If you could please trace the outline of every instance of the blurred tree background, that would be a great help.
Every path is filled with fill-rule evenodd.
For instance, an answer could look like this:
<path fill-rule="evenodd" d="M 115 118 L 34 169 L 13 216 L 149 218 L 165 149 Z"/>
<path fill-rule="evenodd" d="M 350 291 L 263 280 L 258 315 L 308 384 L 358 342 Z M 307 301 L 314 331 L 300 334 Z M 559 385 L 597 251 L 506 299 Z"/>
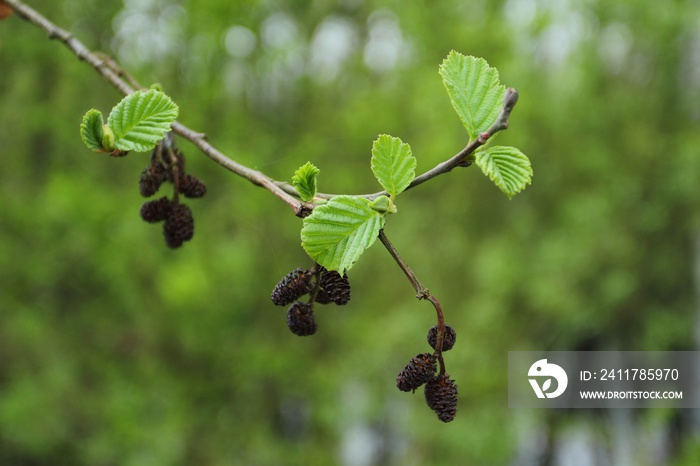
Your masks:
<path fill-rule="evenodd" d="M 67 49 L 14 15 L 0 25 L 0 465 L 516 465 L 537 464 L 694 465 L 700 462 L 700 423 L 694 411 L 622 410 L 562 412 L 508 410 L 506 390 L 507 351 L 597 349 L 656 350 L 697 349 L 700 167 L 700 5 L 697 1 L 589 0 L 428 1 L 360 0 L 65 1 L 28 3 L 89 46 L 112 55 L 142 83 L 159 82 L 180 106 L 180 119 L 236 160 L 284 181 L 308 159 L 321 168 L 320 191 L 358 193 L 377 191 L 369 167 L 370 145 L 379 132 L 399 136 L 413 147 L 420 173 L 461 150 L 467 138 L 444 90 L 436 68 L 451 49 L 485 58 L 521 96 L 501 143 L 519 146 L 533 161 L 534 184 L 510 201 L 474 168 L 457 170 L 402 195 L 399 214 L 388 220 L 386 232 L 444 308 L 447 322 L 458 330 L 457 345 L 444 357 L 461 390 L 457 420 L 443 425 L 423 403 L 422 390 L 411 396 L 395 389 L 395 375 L 412 356 L 428 349 L 424 336 L 435 321 L 431 305 L 416 301 L 411 287 L 380 244 L 371 249 L 350 273 L 354 297 L 346 307 L 317 310 L 318 334 L 304 339 L 287 330 L 285 311 L 269 302 L 271 288 L 289 269 L 311 265 L 299 244 L 300 220 L 272 195 L 225 171 L 180 138 L 190 171 L 208 183 L 207 197 L 189 202 L 195 216 L 196 236 L 180 250 L 168 250 L 158 227 L 139 218 L 138 175 L 148 162 L 145 153 L 115 160 L 85 149 L 77 131 L 82 116 L 92 106 L 106 112 L 122 97 Z"/>

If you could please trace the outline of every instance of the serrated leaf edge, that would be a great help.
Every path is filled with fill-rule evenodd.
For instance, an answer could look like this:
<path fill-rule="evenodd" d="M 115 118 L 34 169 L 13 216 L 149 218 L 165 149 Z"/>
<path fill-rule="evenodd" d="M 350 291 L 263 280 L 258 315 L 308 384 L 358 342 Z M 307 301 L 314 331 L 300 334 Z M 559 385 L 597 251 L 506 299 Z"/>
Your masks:
<path fill-rule="evenodd" d="M 417 162 L 408 143 L 403 142 L 400 138 L 386 134 L 382 134 L 374 141 L 372 149 L 371 166 L 372 171 L 380 185 L 389 193 L 392 198 L 404 191 L 415 177 L 415 170 Z M 380 149 L 382 144 L 388 144 L 390 151 L 388 157 L 384 157 Z M 389 172 L 389 179 L 384 179 L 382 171 Z M 407 154 L 403 157 L 393 157 L 393 155 L 401 155 L 405 148 Z M 396 174 L 406 172 L 408 173 L 400 179 Z M 381 166 L 386 162 L 388 166 Z"/>
<path fill-rule="evenodd" d="M 500 76 L 497 68 L 490 66 L 484 58 L 467 55 L 452 50 L 443 61 L 439 68 L 439 72 L 453 107 L 458 115 L 468 133 L 471 140 L 475 139 L 479 133 L 486 130 L 492 124 L 500 110 L 506 88 L 500 81 Z M 464 108 L 468 112 L 470 121 L 466 121 L 459 105 L 452 97 L 451 89 L 461 95 L 465 101 L 470 102 L 470 97 L 464 87 L 457 86 L 448 81 L 448 68 L 453 60 L 464 60 L 471 66 L 479 62 L 477 77 L 469 79 L 474 83 L 474 89 L 481 87 L 488 87 L 477 105 L 473 108 Z M 498 93 L 494 101 L 499 103 L 482 115 L 477 125 L 474 120 L 475 115 L 488 96 Z M 486 72 L 493 73 L 490 82 L 486 82 L 488 78 Z M 455 63 L 455 65 L 462 65 L 465 63 Z M 457 81 L 450 78 L 449 81 Z"/>
<path fill-rule="evenodd" d="M 477 151 L 475 155 L 475 161 L 485 175 L 505 194 L 511 199 L 520 192 L 527 186 L 531 184 L 533 173 L 531 163 L 528 157 L 517 148 L 510 146 L 493 146 L 483 150 Z M 499 166 L 493 155 L 499 155 L 501 159 L 509 159 L 513 162 L 506 167 Z M 516 155 L 508 154 L 511 150 L 516 152 Z M 520 173 L 519 177 L 514 176 L 515 173 Z"/>
<path fill-rule="evenodd" d="M 151 150 L 159 140 L 161 140 L 177 117 L 179 109 L 169 96 L 162 92 L 154 89 L 144 91 L 140 90 L 126 96 L 113 108 L 108 117 L 107 123 L 114 133 L 115 137 L 115 147 L 121 150 L 131 150 L 139 152 Z M 158 133 L 144 132 L 139 128 L 154 128 Z M 147 113 L 148 117 L 144 118 Z"/>

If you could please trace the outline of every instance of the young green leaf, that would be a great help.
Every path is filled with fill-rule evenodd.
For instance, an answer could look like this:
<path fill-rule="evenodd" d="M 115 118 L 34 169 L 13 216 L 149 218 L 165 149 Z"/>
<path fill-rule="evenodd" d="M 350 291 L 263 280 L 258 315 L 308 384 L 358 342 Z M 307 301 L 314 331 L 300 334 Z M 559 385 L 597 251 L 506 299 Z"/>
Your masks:
<path fill-rule="evenodd" d="M 530 161 L 526 155 L 516 148 L 507 146 L 493 146 L 481 151 L 477 151 L 475 155 L 475 162 L 490 179 L 510 198 L 524 189 L 527 185 L 531 183 L 533 172 Z"/>
<path fill-rule="evenodd" d="M 103 136 L 103 127 L 104 123 L 102 113 L 94 109 L 90 109 L 83 117 L 80 127 L 80 132 L 82 140 L 88 148 L 94 151 L 98 151 L 103 150 L 102 142 Z"/>
<path fill-rule="evenodd" d="M 395 205 L 392 200 L 388 197 L 384 196 L 379 196 L 369 205 L 372 209 L 382 214 L 387 214 L 385 213 L 393 214 L 397 213 L 397 209 Z"/>
<path fill-rule="evenodd" d="M 385 216 L 371 208 L 372 202 L 364 198 L 343 195 L 334 197 L 326 204 L 316 207 L 311 215 L 304 219 L 301 235 L 302 246 L 310 257 L 321 265 L 330 270 L 337 270 L 341 275 L 347 270 L 351 268 L 365 250 L 373 244 L 377 238 L 380 230 L 384 226 Z"/>
<path fill-rule="evenodd" d="M 371 167 L 376 178 L 382 186 L 392 198 L 406 189 L 415 176 L 416 159 L 412 154 L 410 146 L 402 142 L 400 138 L 390 136 L 383 133 L 374 142 L 372 149 Z"/>
<path fill-rule="evenodd" d="M 485 59 L 465 55 L 452 51 L 440 66 L 439 71 L 449 96 L 454 107 L 469 135 L 470 139 L 474 139 L 482 132 L 486 131 L 495 121 L 502 106 L 505 93 L 505 86 L 500 84 L 498 72 L 495 68 L 489 66 Z"/>
<path fill-rule="evenodd" d="M 178 107 L 166 94 L 154 89 L 146 91 L 137 91 L 125 97 L 113 108 L 108 118 L 107 124 L 113 131 L 115 138 L 115 147 L 123 151 L 133 151 L 142 152 L 151 150 L 163 137 L 177 117 L 178 113 Z"/>
<path fill-rule="evenodd" d="M 302 201 L 309 202 L 313 200 L 317 190 L 317 176 L 320 171 L 317 167 L 310 162 L 307 163 L 296 170 L 292 178 L 292 183 L 299 194 Z"/>

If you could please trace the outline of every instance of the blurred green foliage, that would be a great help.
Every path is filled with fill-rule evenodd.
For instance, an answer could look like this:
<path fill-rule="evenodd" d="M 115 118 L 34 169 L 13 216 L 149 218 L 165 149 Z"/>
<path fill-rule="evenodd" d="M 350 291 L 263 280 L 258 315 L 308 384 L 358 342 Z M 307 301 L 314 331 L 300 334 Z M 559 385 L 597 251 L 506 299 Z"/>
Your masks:
<path fill-rule="evenodd" d="M 143 83 L 159 82 L 180 107 L 180 121 L 208 135 L 211 142 L 237 160 L 287 182 L 296 168 L 309 160 L 320 168 L 319 191 L 358 193 L 377 191 L 369 166 L 371 143 L 380 132 L 398 136 L 411 145 L 420 173 L 461 150 L 467 139 L 436 71 L 450 49 L 485 58 L 522 96 L 499 142 L 521 148 L 534 163 L 533 185 L 510 201 L 475 169 L 458 170 L 402 195 L 401 213 L 387 222 L 387 234 L 445 309 L 447 322 L 458 331 L 457 345 L 444 357 L 461 390 L 457 420 L 444 426 L 424 404 L 421 393 L 410 396 L 395 389 L 395 375 L 412 356 L 428 349 L 424 336 L 435 321 L 431 305 L 415 300 L 409 284 L 381 246 L 373 247 L 352 270 L 353 298 L 347 307 L 318 310 L 319 332 L 302 339 L 286 330 L 284 311 L 269 302 L 271 288 L 289 269 L 310 264 L 299 244 L 300 220 L 271 194 L 229 174 L 182 140 L 190 171 L 209 184 L 206 198 L 190 202 L 197 228 L 193 241 L 176 251 L 166 249 L 159 228 L 140 220 L 137 180 L 148 159 L 142 153 L 115 160 L 84 149 L 77 129 L 87 108 L 109 109 L 122 97 L 64 47 L 14 15 L 0 23 L 0 461 L 1 465 L 400 465 L 509 464 L 515 459 L 524 428 L 522 413 L 507 410 L 506 351 L 532 349 L 693 349 L 697 304 L 692 268 L 698 254 L 700 178 L 700 109 L 700 5 L 694 1 L 588 0 L 583 2 L 542 0 L 411 2 L 388 0 L 297 1 L 68 1 L 31 3 L 90 47 L 113 55 Z M 674 464 L 697 464 L 700 446 L 681 436 Z M 537 425 L 560 425 L 553 413 L 528 413 Z M 650 464 L 641 439 L 635 464 Z"/>

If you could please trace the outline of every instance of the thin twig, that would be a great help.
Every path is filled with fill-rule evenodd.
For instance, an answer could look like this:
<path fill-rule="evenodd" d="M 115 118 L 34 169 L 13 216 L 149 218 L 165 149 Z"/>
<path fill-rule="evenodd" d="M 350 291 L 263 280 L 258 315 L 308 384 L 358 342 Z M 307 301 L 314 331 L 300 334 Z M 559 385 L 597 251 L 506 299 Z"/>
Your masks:
<path fill-rule="evenodd" d="M 279 187 L 276 181 L 265 175 L 261 172 L 254 170 L 231 159 L 207 142 L 205 134 L 196 132 L 178 122 L 173 122 L 172 127 L 173 131 L 191 142 L 211 159 L 230 171 L 271 192 L 292 208 L 297 216 L 304 217 L 308 215 L 313 209 L 313 205 L 302 202 Z"/>
<path fill-rule="evenodd" d="M 51 39 L 58 39 L 68 47 L 79 59 L 88 63 L 108 82 L 124 94 L 127 95 L 135 91 L 134 87 L 123 80 L 123 76 L 135 83 L 128 73 L 120 69 L 114 61 L 103 54 L 91 51 L 83 44 L 69 33 L 57 26 L 39 13 L 22 2 L 17 0 L 7 0 L 5 3 L 12 7 L 19 16 L 44 30 Z M 232 160 L 208 143 L 203 134 L 192 130 L 180 123 L 176 122 L 171 125 L 174 131 L 192 142 L 204 153 L 212 159 L 229 170 L 259 186 L 263 187 L 271 192 L 292 208 L 297 216 L 305 216 L 312 210 L 313 206 L 306 204 L 278 187 L 273 180 L 260 172 L 251 169 Z"/>
<path fill-rule="evenodd" d="M 465 161 L 471 162 L 467 158 L 475 152 L 478 148 L 486 143 L 488 139 L 498 132 L 507 128 L 510 114 L 518 99 L 518 92 L 513 88 L 508 88 L 505 93 L 504 100 L 504 104 L 495 122 L 489 128 L 486 132 L 482 132 L 461 151 L 451 158 L 446 161 L 439 164 L 432 169 L 415 178 L 409 185 L 407 189 L 413 188 L 437 176 L 449 172 L 459 166 L 469 166 L 463 165 Z"/>
<path fill-rule="evenodd" d="M 406 189 L 411 189 L 425 182 L 438 176 L 449 172 L 458 167 L 465 167 L 471 165 L 472 159 L 470 156 L 490 138 L 498 132 L 508 128 L 509 120 L 510 115 L 518 99 L 518 93 L 516 89 L 512 88 L 508 88 L 505 93 L 504 100 L 504 104 L 495 122 L 491 125 L 487 131 L 480 134 L 459 152 L 449 159 L 440 163 L 433 168 L 414 178 Z M 287 183 L 281 182 L 276 182 L 278 187 L 291 194 L 295 194 L 295 188 Z M 382 196 L 389 196 L 386 191 L 376 192 L 377 193 L 359 195 L 372 200 Z M 322 198 L 330 198 L 336 196 L 333 194 L 317 193 L 316 196 Z"/>
<path fill-rule="evenodd" d="M 382 229 L 377 236 L 406 276 L 416 292 L 416 298 L 420 300 L 427 300 L 432 303 L 436 311 L 438 331 L 435 348 L 440 367 L 440 374 L 445 374 L 445 365 L 442 353 L 442 348 L 445 332 L 444 315 L 441 306 L 439 302 L 420 281 L 416 275 L 400 254 L 393 244 L 390 241 Z"/>
<path fill-rule="evenodd" d="M 504 100 L 504 104 L 495 122 L 491 125 L 487 131 L 480 134 L 458 153 L 449 159 L 437 165 L 433 168 L 418 176 L 410 183 L 406 190 L 411 189 L 423 183 L 440 175 L 450 172 L 455 168 L 461 166 L 465 167 L 471 165 L 472 161 L 470 157 L 478 148 L 486 143 L 488 139 L 500 131 L 508 128 L 509 121 L 509 117 L 518 99 L 518 93 L 516 89 L 512 88 L 508 88 L 505 93 Z M 373 199 L 383 195 L 389 195 L 384 191 L 363 196 Z"/>

